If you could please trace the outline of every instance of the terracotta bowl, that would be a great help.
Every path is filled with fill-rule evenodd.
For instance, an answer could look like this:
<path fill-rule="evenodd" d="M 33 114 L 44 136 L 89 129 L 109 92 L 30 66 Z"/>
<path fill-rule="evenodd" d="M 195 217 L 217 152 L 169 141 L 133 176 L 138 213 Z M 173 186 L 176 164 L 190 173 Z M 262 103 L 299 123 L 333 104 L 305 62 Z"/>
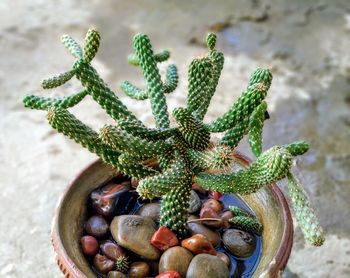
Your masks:
<path fill-rule="evenodd" d="M 58 205 L 52 225 L 52 242 L 56 255 L 58 264 L 65 277 L 96 277 L 81 251 L 79 244 L 79 240 L 83 232 L 84 221 L 87 217 L 86 202 L 91 191 L 112 178 L 120 174 L 108 166 L 100 161 L 96 161 L 83 170 L 68 187 L 59 201 Z M 279 188 L 275 185 L 271 185 L 258 191 L 257 193 L 242 197 L 247 204 L 256 214 L 264 226 L 262 254 L 260 261 L 253 277 L 280 277 L 287 263 L 290 254 L 293 241 L 293 227 L 292 220 L 289 208 L 285 198 Z M 241 154 L 234 154 L 243 167 L 249 164 L 249 160 Z"/>

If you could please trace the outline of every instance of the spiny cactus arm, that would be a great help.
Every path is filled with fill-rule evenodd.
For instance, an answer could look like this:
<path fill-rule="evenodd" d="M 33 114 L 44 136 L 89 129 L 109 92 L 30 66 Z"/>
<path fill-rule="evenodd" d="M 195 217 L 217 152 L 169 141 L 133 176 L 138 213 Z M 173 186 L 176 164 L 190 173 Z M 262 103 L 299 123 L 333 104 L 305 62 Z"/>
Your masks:
<path fill-rule="evenodd" d="M 167 139 L 176 134 L 177 130 L 177 128 L 158 129 L 153 128 L 149 128 L 145 126 L 138 121 L 133 121 L 135 120 L 124 118 L 126 119 L 120 119 L 117 126 L 121 129 L 134 136 L 153 141 L 154 140 L 162 140 Z"/>
<path fill-rule="evenodd" d="M 60 98 L 51 98 L 41 97 L 33 95 L 28 95 L 23 98 L 23 102 L 25 107 L 33 109 L 43 110 L 47 110 L 52 106 L 60 107 L 63 108 L 67 108 L 72 107 L 81 101 L 88 93 L 86 90 L 84 90 L 80 92 L 72 95 Z"/>
<path fill-rule="evenodd" d="M 248 83 L 248 87 L 258 83 L 262 83 L 266 85 L 264 86 L 267 86 L 267 90 L 269 89 L 272 82 L 272 79 L 273 77 L 270 70 L 266 69 L 258 68 L 258 69 L 254 71 L 254 72 L 251 76 Z"/>
<path fill-rule="evenodd" d="M 284 145 L 285 148 L 294 156 L 301 155 L 308 151 L 309 147 L 309 144 L 305 141 L 298 141 L 290 144 Z"/>
<path fill-rule="evenodd" d="M 315 246 L 321 246 L 325 240 L 323 230 L 312 207 L 311 206 L 308 198 L 302 187 L 295 177 L 290 173 L 288 173 L 288 191 L 291 198 L 293 208 L 295 212 L 296 218 L 298 222 L 306 240 L 310 243 Z"/>
<path fill-rule="evenodd" d="M 204 115 L 202 115 L 203 112 L 201 108 L 204 102 L 208 97 L 207 96 L 209 88 L 213 73 L 213 66 L 211 60 L 207 57 L 203 57 L 205 58 L 194 59 L 191 63 L 189 67 L 188 76 L 188 90 L 187 109 L 191 112 L 198 113 L 198 119 L 203 119 Z"/>
<path fill-rule="evenodd" d="M 216 174 L 211 174 L 201 173 L 195 176 L 195 182 L 204 188 L 215 192 L 228 193 L 249 194 L 255 192 L 264 186 L 275 182 L 287 176 L 292 164 L 292 156 L 285 148 L 276 146 L 266 151 L 259 156 L 255 162 L 254 162 L 246 169 L 241 170 L 236 173 Z"/>
<path fill-rule="evenodd" d="M 211 99 L 215 93 L 224 63 L 224 55 L 220 52 L 215 49 L 216 39 L 216 35 L 212 33 L 208 33 L 206 41 L 209 49 L 208 57 L 212 64 L 212 75 L 205 95 L 202 91 L 202 94 L 201 92 L 202 100 L 196 110 L 196 115 L 199 119 L 203 119 L 206 113 L 210 103 Z"/>
<path fill-rule="evenodd" d="M 254 218 L 255 216 L 243 209 L 237 206 L 230 206 L 228 207 L 231 212 L 232 212 L 234 216 L 243 216 L 250 217 Z"/>
<path fill-rule="evenodd" d="M 149 98 L 150 93 L 148 89 L 141 89 L 132 84 L 128 81 L 124 81 L 120 86 L 120 87 L 125 94 L 132 98 L 136 100 L 145 100 Z M 175 65 L 172 64 L 168 66 L 167 70 L 166 81 L 163 85 L 164 93 L 169 93 L 175 90 L 177 86 L 178 82 L 178 76 L 177 69 Z"/>
<path fill-rule="evenodd" d="M 191 186 L 192 186 L 191 179 L 189 179 L 181 185 L 183 186 L 178 186 L 172 189 L 170 192 L 163 196 L 161 203 L 160 220 L 160 225 L 167 227 L 177 234 L 180 239 L 184 238 L 187 232 L 186 226 L 186 222 L 188 217 L 188 211 L 190 198 Z"/>
<path fill-rule="evenodd" d="M 233 150 L 231 147 L 223 145 L 217 145 L 210 149 L 203 151 L 197 151 L 193 149 L 188 149 L 188 156 L 194 166 L 198 168 L 202 171 L 207 170 L 214 170 L 225 169 L 231 165 L 234 160 L 233 154 Z"/>
<path fill-rule="evenodd" d="M 100 138 L 104 143 L 109 145 L 122 153 L 127 153 L 133 156 L 143 158 L 145 159 L 154 157 L 163 153 L 168 150 L 172 148 L 172 146 L 166 142 L 162 140 L 154 141 L 149 141 L 138 137 L 132 136 L 123 131 L 118 129 L 113 126 L 107 125 L 100 129 Z"/>
<path fill-rule="evenodd" d="M 82 59 L 83 57 L 83 52 L 80 46 L 73 38 L 68 35 L 64 35 L 61 37 L 61 41 L 63 45 L 67 48 L 74 57 L 78 59 Z"/>
<path fill-rule="evenodd" d="M 253 112 L 251 115 L 249 123 L 249 130 L 248 134 L 249 142 L 251 149 L 254 155 L 257 157 L 262 153 L 262 136 L 263 126 L 265 118 L 265 113 L 267 110 L 267 104 L 264 100 Z"/>
<path fill-rule="evenodd" d="M 171 166 L 160 174 L 155 176 L 150 177 L 140 180 L 138 185 L 137 190 L 141 198 L 148 199 L 153 199 L 157 197 L 161 197 L 171 191 L 171 189 L 181 186 L 184 182 L 186 176 L 187 170 L 183 160 L 178 158 Z"/>
<path fill-rule="evenodd" d="M 140 66 L 142 70 L 144 77 L 146 81 L 149 92 L 149 97 L 151 104 L 152 111 L 156 121 L 157 127 L 164 128 L 168 128 L 170 125 L 169 116 L 168 114 L 166 100 L 160 74 L 157 65 L 157 61 L 155 60 L 152 48 L 151 43 L 147 35 L 140 33 L 135 36 L 133 42 L 135 52 L 139 60 Z"/>
<path fill-rule="evenodd" d="M 83 58 L 84 62 L 86 63 L 90 63 L 95 56 L 98 50 L 100 43 L 100 33 L 93 29 L 89 29 L 86 35 L 84 43 Z"/>
<path fill-rule="evenodd" d="M 252 233 L 259 235 L 261 235 L 263 227 L 261 223 L 255 218 L 244 216 L 236 216 L 228 220 L 228 221 L 233 227 L 238 228 L 244 231 Z"/>
<path fill-rule="evenodd" d="M 218 118 L 210 124 L 208 125 L 208 129 L 212 132 L 222 132 L 229 129 L 233 128 L 235 126 L 246 117 L 248 117 L 263 100 L 266 96 L 268 88 L 270 87 L 270 83 L 266 83 L 269 79 L 266 78 L 265 75 L 257 75 L 256 71 L 252 75 L 251 80 L 254 76 L 254 80 L 260 81 L 261 82 L 256 82 L 249 86 L 247 88 L 240 97 L 231 107 L 228 112 Z M 269 77 L 271 74 L 269 70 L 264 70 Z M 261 81 L 258 77 L 262 77 Z M 259 71 L 260 74 L 260 68 Z"/>
<path fill-rule="evenodd" d="M 75 63 L 73 67 L 76 71 L 76 76 L 92 97 L 107 113 L 112 118 L 117 121 L 122 118 L 130 118 L 136 121 L 138 121 L 135 115 L 130 112 L 127 107 L 123 104 L 113 91 L 110 90 L 105 83 L 100 77 L 96 71 L 91 65 L 80 60 Z"/>
<path fill-rule="evenodd" d="M 97 133 L 79 120 L 67 110 L 60 107 L 51 107 L 48 112 L 47 117 L 51 126 L 59 132 L 62 133 L 89 150 L 89 151 L 98 155 L 103 161 L 127 175 L 139 179 L 159 173 L 153 169 L 143 165 L 134 164 L 120 164 L 118 161 L 118 157 L 120 153 L 106 145 L 100 140 Z"/>
<path fill-rule="evenodd" d="M 168 64 L 166 75 L 166 80 L 163 84 L 164 93 L 166 94 L 169 93 L 173 92 L 176 88 L 178 84 L 178 80 L 179 78 L 177 68 L 174 64 L 170 64 L 169 66 Z"/>
<path fill-rule="evenodd" d="M 248 129 L 248 122 L 249 122 L 247 118 L 244 118 L 242 121 L 237 123 L 237 125 L 230 129 L 226 131 L 225 135 L 223 137 L 220 141 L 220 144 L 228 146 L 232 148 L 235 148 L 246 133 L 247 133 Z"/>
<path fill-rule="evenodd" d="M 148 93 L 150 93 L 146 90 L 143 90 L 130 83 L 129 81 L 124 81 L 120 86 L 121 90 L 127 95 L 133 99 L 138 100 L 144 100 L 148 98 Z"/>
<path fill-rule="evenodd" d="M 209 145 L 210 137 L 210 133 L 205 128 L 203 123 L 194 117 L 188 109 L 184 108 L 175 108 L 173 111 L 173 115 L 176 121 L 179 126 L 179 130 L 186 142 L 193 148 L 197 150 L 203 150 Z"/>
<path fill-rule="evenodd" d="M 54 76 L 49 78 L 42 81 L 42 85 L 41 83 L 43 89 L 50 89 L 58 87 L 64 84 L 68 81 L 74 76 L 75 72 L 74 70 L 70 70 L 70 71 L 65 72 Z"/>
<path fill-rule="evenodd" d="M 154 54 L 154 60 L 158 63 L 160 63 L 166 61 L 170 57 L 170 53 L 168 50 L 164 50 L 158 53 Z M 128 60 L 129 64 L 136 66 L 138 66 L 140 65 L 140 61 L 137 55 L 133 54 L 132 54 L 128 56 Z"/>

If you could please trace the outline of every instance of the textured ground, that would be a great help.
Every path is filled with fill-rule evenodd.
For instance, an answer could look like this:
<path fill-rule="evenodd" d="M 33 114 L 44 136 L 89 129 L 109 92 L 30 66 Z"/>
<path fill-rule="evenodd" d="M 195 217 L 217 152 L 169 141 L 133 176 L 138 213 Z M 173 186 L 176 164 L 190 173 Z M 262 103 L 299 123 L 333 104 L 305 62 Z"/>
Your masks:
<path fill-rule="evenodd" d="M 136 83 L 141 83 L 140 71 L 127 65 L 125 57 L 131 50 L 131 36 L 140 31 L 148 33 L 157 49 L 168 48 L 173 52 L 171 60 L 178 65 L 181 78 L 179 89 L 168 98 L 170 109 L 185 103 L 187 66 L 192 58 L 204 51 L 203 39 L 209 28 L 219 32 L 219 47 L 226 55 L 225 67 L 217 94 L 214 98 L 206 120 L 210 120 L 222 113 L 242 91 L 252 70 L 259 66 L 272 68 L 274 80 L 268 96 L 269 109 L 271 117 L 265 128 L 265 148 L 297 139 L 305 139 L 311 142 L 311 150 L 298 163 L 300 170 L 298 175 L 304 183 L 327 234 L 325 246 L 317 249 L 305 244 L 297 226 L 293 249 L 285 277 L 350 277 L 350 205 L 348 201 L 350 194 L 350 55 L 350 5 L 347 0 L 329 1 L 242 1 L 129 1 L 133 2 L 105 0 L 83 1 L 2 0 L 0 4 L 0 182 L 1 189 L 0 217 L 0 277 L 62 277 L 55 264 L 49 236 L 51 220 L 58 197 L 76 173 L 95 158 L 74 143 L 52 131 L 42 112 L 26 110 L 22 107 L 21 98 L 26 93 L 41 92 L 39 85 L 42 78 L 70 68 L 74 60 L 59 43 L 60 34 L 67 33 L 81 40 L 89 26 L 96 26 L 102 33 L 102 45 L 94 64 L 112 88 L 117 88 L 121 81 L 127 79 Z M 103 112 L 93 101 L 86 101 L 73 110 L 78 116 L 97 128 L 107 120 Z M 148 104 L 124 100 L 143 121 L 152 124 L 152 118 Z M 43 94 L 50 95 L 62 95 L 79 90 L 78 82 L 71 82 L 63 87 Z M 241 144 L 240 149 L 246 149 L 246 144 Z"/>

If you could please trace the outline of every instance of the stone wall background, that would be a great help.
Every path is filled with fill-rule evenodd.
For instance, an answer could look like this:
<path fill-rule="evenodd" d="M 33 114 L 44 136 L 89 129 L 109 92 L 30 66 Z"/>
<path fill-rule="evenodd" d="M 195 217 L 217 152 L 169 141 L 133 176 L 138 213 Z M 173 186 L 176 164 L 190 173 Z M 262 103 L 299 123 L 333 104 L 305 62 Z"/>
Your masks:
<path fill-rule="evenodd" d="M 313 248 L 304 243 L 299 227 L 295 227 L 295 240 L 285 277 L 350 277 L 350 205 L 348 201 L 350 194 L 350 7 L 348 0 L 320 1 L 255 0 L 227 1 L 171 1 L 151 0 L 147 1 L 77 0 L 46 1 L 2 0 L 0 4 L 0 185 L 1 189 L 0 212 L 0 277 L 62 277 L 54 261 L 54 256 L 50 242 L 50 226 L 56 203 L 66 186 L 82 168 L 95 159 L 93 155 L 52 130 L 47 123 L 43 112 L 24 109 L 20 99 L 28 92 L 51 96 L 62 95 L 79 90 L 79 84 L 74 81 L 54 90 L 44 92 L 39 88 L 42 79 L 70 68 L 74 60 L 59 42 L 61 34 L 68 33 L 82 42 L 87 28 L 94 26 L 101 31 L 102 43 L 94 64 L 102 76 L 134 112 L 146 123 L 153 125 L 149 104 L 127 100 L 117 87 L 125 79 L 141 85 L 142 80 L 139 70 L 128 65 L 125 57 L 132 51 L 131 39 L 134 34 L 141 31 L 149 34 L 156 49 L 168 49 L 172 51 L 171 61 L 179 65 L 180 84 L 176 92 L 168 96 L 169 109 L 185 104 L 187 67 L 192 58 L 205 51 L 203 39 L 209 30 L 218 31 L 218 47 L 226 54 L 225 66 L 218 90 L 206 118 L 207 122 L 227 109 L 245 87 L 250 73 L 257 67 L 270 67 L 275 77 L 268 96 L 270 120 L 266 122 L 264 148 L 302 138 L 310 142 L 311 150 L 298 161 L 299 170 L 297 174 L 303 182 L 327 235 L 325 245 L 320 248 Z M 79 117 L 96 128 L 109 121 L 101 109 L 90 99 L 72 109 Z M 246 142 L 238 147 L 248 152 Z"/>

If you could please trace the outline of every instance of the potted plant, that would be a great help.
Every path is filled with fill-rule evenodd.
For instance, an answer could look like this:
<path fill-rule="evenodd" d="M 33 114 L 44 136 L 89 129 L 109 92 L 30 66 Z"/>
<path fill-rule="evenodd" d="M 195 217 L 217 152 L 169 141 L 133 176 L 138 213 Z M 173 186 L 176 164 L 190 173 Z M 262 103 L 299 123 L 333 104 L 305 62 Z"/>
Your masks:
<path fill-rule="evenodd" d="M 157 65 L 169 58 L 169 51 L 154 53 L 149 38 L 144 34 L 135 35 L 133 42 L 135 54 L 128 57 L 130 63 L 140 67 L 146 81 L 146 89 L 140 89 L 126 81 L 120 87 L 132 99 L 141 100 L 149 99 L 157 128 L 149 128 L 136 118 L 108 87 L 90 63 L 97 53 L 101 35 L 95 30 L 89 30 L 86 36 L 83 50 L 68 34 L 62 37 L 63 44 L 77 60 L 71 70 L 43 81 L 42 88 L 49 89 L 60 86 L 75 76 L 84 87 L 84 91 L 62 98 L 47 98 L 31 95 L 23 97 L 25 107 L 47 111 L 47 118 L 52 127 L 99 156 L 101 160 L 88 167 L 70 186 L 61 201 L 53 230 L 53 240 L 56 251 L 59 246 L 59 265 L 68 277 L 81 277 L 93 275 L 82 254 L 79 242 L 83 228 L 83 220 L 86 215 L 86 201 L 91 191 L 104 182 L 120 173 L 138 180 L 137 193 L 141 199 L 161 198 L 160 226 L 175 234 L 180 241 L 187 236 L 189 202 L 193 183 L 212 192 L 242 195 L 259 219 L 243 214 L 232 222 L 248 231 L 260 224 L 255 220 L 261 220 L 263 228 L 263 254 L 256 274 L 268 273 L 273 276 L 282 271 L 288 259 L 292 242 L 292 230 L 288 206 L 282 194 L 274 183 L 284 178 L 288 178 L 288 190 L 297 220 L 307 241 L 316 246 L 324 242 L 323 232 L 300 184 L 291 172 L 293 157 L 305 153 L 308 149 L 308 144 L 302 141 L 274 147 L 262 152 L 262 132 L 264 120 L 269 117 L 264 99 L 271 84 L 272 75 L 269 69 L 257 69 L 250 78 L 247 88 L 229 110 L 211 123 L 204 123 L 203 119 L 216 88 L 224 62 L 224 55 L 215 48 L 216 36 L 210 32 L 207 37 L 208 54 L 193 60 L 189 66 L 187 106 L 174 109 L 171 113 L 177 125 L 171 128 L 165 95 L 176 89 L 178 81 L 176 65 L 167 66 L 166 81 L 162 81 Z M 67 109 L 79 103 L 88 94 L 116 121 L 116 125 L 106 125 L 96 132 L 72 115 Z M 247 164 L 245 157 L 235 152 L 235 148 L 246 133 L 256 160 L 241 170 L 232 173 L 231 167 L 234 162 Z M 211 142 L 211 133 L 225 133 L 217 143 Z M 150 161 L 156 162 L 158 167 L 152 167 Z"/>

